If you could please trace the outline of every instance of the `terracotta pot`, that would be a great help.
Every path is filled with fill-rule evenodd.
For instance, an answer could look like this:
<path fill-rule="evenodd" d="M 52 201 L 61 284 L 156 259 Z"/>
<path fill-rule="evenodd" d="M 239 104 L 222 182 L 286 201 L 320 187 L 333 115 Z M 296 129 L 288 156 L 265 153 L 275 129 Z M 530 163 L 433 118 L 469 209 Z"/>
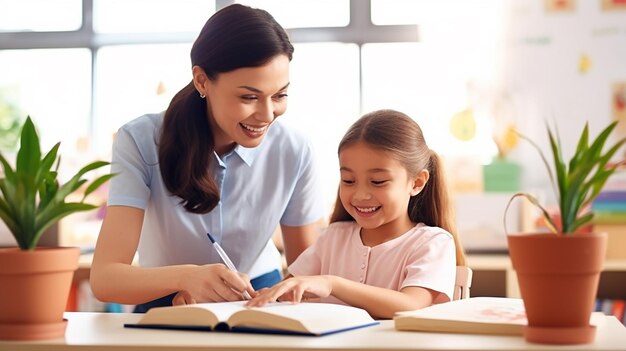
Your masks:
<path fill-rule="evenodd" d="M 7 340 L 25 340 L 46 339 L 63 337 L 67 322 L 62 318 L 66 306 L 74 271 L 78 268 L 80 250 L 76 247 L 66 247 L 44 248 L 40 247 L 32 251 L 25 251 L 18 248 L 0 248 L 0 339 Z"/>
<path fill-rule="evenodd" d="M 530 342 L 552 344 L 581 344 L 594 342 L 596 329 L 589 324 L 591 314 L 594 309 L 600 274 L 603 268 L 607 241 L 606 234 L 585 233 L 573 235 L 537 234 L 507 235 L 510 257 L 518 278 L 519 285 L 528 320 L 528 324 L 524 333 L 526 340 Z"/>

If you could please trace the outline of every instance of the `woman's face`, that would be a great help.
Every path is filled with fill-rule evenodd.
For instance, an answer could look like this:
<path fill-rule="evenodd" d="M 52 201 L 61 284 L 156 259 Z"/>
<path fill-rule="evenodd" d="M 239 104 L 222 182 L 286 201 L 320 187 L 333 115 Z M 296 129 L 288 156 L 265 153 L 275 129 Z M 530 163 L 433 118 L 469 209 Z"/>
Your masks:
<path fill-rule="evenodd" d="M 215 80 L 206 80 L 203 85 L 208 104 L 213 116 L 209 122 L 212 128 L 215 140 L 215 149 L 218 154 L 222 154 L 234 148 L 236 144 L 249 148 L 256 147 L 261 143 L 271 124 L 276 118 L 285 112 L 287 105 L 287 90 L 289 83 L 289 58 L 283 54 L 275 57 L 262 66 L 241 68 L 225 73 L 219 74 Z"/>

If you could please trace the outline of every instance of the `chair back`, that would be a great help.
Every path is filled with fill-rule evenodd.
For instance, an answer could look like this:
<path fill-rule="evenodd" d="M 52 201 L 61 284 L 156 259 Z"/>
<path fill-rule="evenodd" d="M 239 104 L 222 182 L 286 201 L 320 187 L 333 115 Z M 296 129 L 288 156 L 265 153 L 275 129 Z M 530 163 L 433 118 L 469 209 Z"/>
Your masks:
<path fill-rule="evenodd" d="M 473 275 L 472 269 L 466 266 L 456 266 L 456 277 L 453 298 L 453 300 L 465 299 L 470 297 L 470 291 Z"/>

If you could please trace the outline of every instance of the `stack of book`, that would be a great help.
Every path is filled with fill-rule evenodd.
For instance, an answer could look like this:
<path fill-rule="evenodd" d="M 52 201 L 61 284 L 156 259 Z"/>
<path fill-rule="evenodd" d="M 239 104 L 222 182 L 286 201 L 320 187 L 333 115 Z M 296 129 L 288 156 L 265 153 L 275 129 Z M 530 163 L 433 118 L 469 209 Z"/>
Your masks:
<path fill-rule="evenodd" d="M 626 188 L 618 189 L 611 188 L 601 192 L 592 203 L 591 207 L 594 214 L 594 225 L 593 232 L 606 232 L 609 236 L 609 241 L 607 249 L 607 258 L 612 259 L 626 259 Z"/>
<path fill-rule="evenodd" d="M 594 222 L 598 223 L 613 224 L 626 224 L 626 189 L 624 190 L 608 190 L 600 192 L 599 194 L 592 203 L 592 209 L 594 213 Z"/>
<path fill-rule="evenodd" d="M 626 307 L 626 300 L 622 299 L 598 298 L 596 301 L 595 311 L 601 312 L 606 315 L 612 315 L 614 316 L 626 326 L 626 315 L 625 311 Z"/>

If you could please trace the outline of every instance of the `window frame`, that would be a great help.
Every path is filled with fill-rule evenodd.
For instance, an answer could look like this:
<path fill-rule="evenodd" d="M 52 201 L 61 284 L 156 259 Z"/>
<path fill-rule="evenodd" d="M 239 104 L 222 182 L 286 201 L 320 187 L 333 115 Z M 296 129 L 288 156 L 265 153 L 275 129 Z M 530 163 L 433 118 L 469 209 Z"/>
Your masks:
<path fill-rule="evenodd" d="M 116 45 L 190 43 L 196 39 L 197 32 L 115 33 L 97 33 L 93 27 L 93 13 L 94 7 L 93 0 L 82 0 L 82 25 L 78 30 L 70 31 L 14 32 L 0 32 L 0 50 L 86 48 L 91 51 L 91 95 L 88 128 L 90 136 L 94 135 L 95 118 L 94 103 L 96 92 L 96 79 L 97 51 L 102 47 Z M 353 43 L 359 45 L 359 53 L 363 44 L 372 43 L 413 42 L 418 41 L 418 25 L 374 25 L 371 19 L 371 1 L 349 0 L 350 12 L 350 20 L 348 25 L 344 27 L 318 27 L 296 28 L 286 29 L 293 43 L 332 42 Z M 215 0 L 216 9 L 220 9 L 236 2 L 233 0 Z M 363 111 L 362 84 L 360 80 L 359 102 L 361 111 Z M 362 62 L 359 58 L 359 76 L 362 77 Z"/>

